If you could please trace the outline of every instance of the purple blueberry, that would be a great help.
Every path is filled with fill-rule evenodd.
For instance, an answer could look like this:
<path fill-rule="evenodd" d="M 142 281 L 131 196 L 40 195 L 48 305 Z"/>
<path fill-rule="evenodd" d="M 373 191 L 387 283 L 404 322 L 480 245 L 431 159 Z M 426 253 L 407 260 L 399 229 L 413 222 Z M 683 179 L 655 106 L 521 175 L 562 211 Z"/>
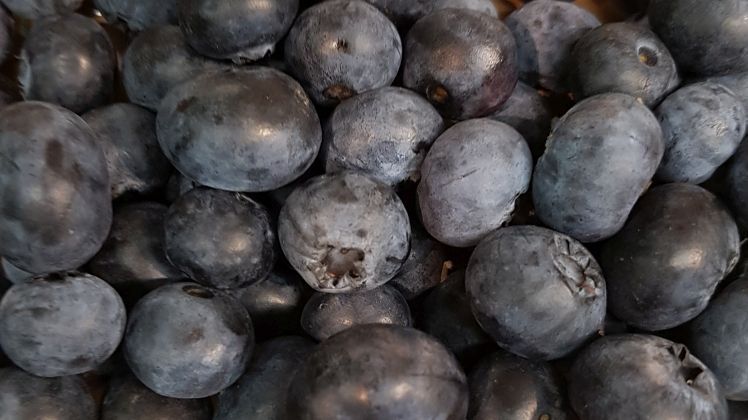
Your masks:
<path fill-rule="evenodd" d="M 57 378 L 41 378 L 27 373 L 19 369 L 10 367 L 0 369 L 0 419 L 5 420 L 97 420 L 98 416 L 96 403 L 90 394 L 83 380 L 75 376 L 68 376 Z"/>
<path fill-rule="evenodd" d="M 141 383 L 132 374 L 126 374 L 112 379 L 102 405 L 101 420 L 165 419 L 194 420 L 212 420 L 211 407 L 209 400 L 191 399 L 178 399 L 165 397 L 157 394 L 150 390 Z"/>

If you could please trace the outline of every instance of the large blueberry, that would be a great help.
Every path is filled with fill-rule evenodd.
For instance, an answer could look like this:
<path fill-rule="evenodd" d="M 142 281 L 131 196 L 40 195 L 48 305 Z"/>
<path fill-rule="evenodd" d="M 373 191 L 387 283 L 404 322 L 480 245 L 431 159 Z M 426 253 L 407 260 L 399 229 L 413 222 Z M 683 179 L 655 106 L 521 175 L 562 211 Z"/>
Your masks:
<path fill-rule="evenodd" d="M 163 0 L 159 1 L 147 0 L 93 0 L 93 6 L 99 11 L 111 22 L 123 21 L 131 31 L 141 31 L 153 27 L 177 23 L 177 4 L 181 1 L 177 0 Z"/>
<path fill-rule="evenodd" d="M 190 420 L 211 420 L 211 408 L 209 400 L 191 399 L 178 399 L 165 397 L 157 394 L 146 387 L 131 374 L 127 374 L 112 379 L 101 408 L 101 420 L 125 420 L 144 419 L 165 420 L 169 419 Z"/>
<path fill-rule="evenodd" d="M 19 369 L 9 367 L 0 370 L 0 420 L 7 420 L 97 420 L 98 416 L 96 403 L 90 394 L 83 380 L 75 376 L 69 376 L 57 378 L 41 378 L 27 373 Z"/>
<path fill-rule="evenodd" d="M 84 0 L 2 0 L 2 3 L 15 15 L 22 18 L 30 20 L 34 20 L 49 16 L 69 14 L 80 7 L 84 2 Z"/>
<path fill-rule="evenodd" d="M 487 118 L 505 123 L 511 126 L 521 134 L 527 142 L 534 158 L 539 158 L 545 150 L 545 144 L 551 129 L 551 123 L 554 115 L 548 100 L 535 89 L 522 82 L 518 82 L 511 96 L 500 108 Z"/>
<path fill-rule="evenodd" d="M 446 247 L 432 238 L 421 226 L 413 221 L 410 252 L 397 275 L 393 278 L 389 284 L 394 287 L 408 300 L 412 299 L 441 283 L 445 264 L 448 260 Z"/>

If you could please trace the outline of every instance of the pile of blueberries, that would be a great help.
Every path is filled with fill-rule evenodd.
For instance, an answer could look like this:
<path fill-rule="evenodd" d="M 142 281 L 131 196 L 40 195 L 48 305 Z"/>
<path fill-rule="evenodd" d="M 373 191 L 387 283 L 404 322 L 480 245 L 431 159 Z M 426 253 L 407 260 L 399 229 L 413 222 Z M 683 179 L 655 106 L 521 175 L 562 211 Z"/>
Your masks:
<path fill-rule="evenodd" d="M 598 420 L 748 420 L 748 266 L 739 257 L 748 222 L 748 116 L 748 0 L 626 0 L 627 19 L 608 24 L 575 3 L 553 0 L 513 1 L 514 10 L 503 18 L 492 0 L 0 0 L 0 57 L 4 62 L 0 93 L 0 420 L 336 420 Z"/>

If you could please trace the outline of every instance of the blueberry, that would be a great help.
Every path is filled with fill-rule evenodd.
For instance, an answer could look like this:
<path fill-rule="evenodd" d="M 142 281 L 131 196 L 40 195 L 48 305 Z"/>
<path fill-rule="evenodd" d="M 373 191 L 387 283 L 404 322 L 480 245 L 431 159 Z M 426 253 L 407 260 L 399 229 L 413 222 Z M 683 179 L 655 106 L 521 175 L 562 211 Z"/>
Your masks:
<path fill-rule="evenodd" d="M 84 0 L 2 0 L 2 3 L 15 15 L 28 20 L 34 20 L 50 16 L 67 14 L 79 8 L 84 2 Z"/>
<path fill-rule="evenodd" d="M 656 175 L 658 179 L 667 182 L 687 182 L 699 184 L 711 177 L 715 170 L 731 157 L 737 149 L 746 133 L 747 114 L 740 99 L 730 90 L 722 85 L 711 82 L 703 82 L 689 85 L 681 88 L 670 95 L 659 105 L 655 112 L 659 119 L 663 129 L 665 144 L 665 153 Z"/>
<path fill-rule="evenodd" d="M 93 5 L 111 22 L 123 21 L 131 31 L 140 31 L 157 26 L 177 23 L 177 8 L 178 0 L 164 0 L 160 1 L 144 0 L 93 0 Z"/>
<path fill-rule="evenodd" d="M 662 132 L 659 123 L 650 110 L 631 96 L 613 93 L 595 96 L 579 103 L 557 122 L 548 140 L 546 151 L 537 164 L 533 178 L 532 193 L 537 215 L 547 226 L 585 242 L 595 242 L 611 236 L 622 228 L 631 209 L 642 192 L 646 189 L 660 162 L 664 151 Z"/>
<path fill-rule="evenodd" d="M 98 137 L 106 158 L 112 191 L 112 195 L 114 199 L 126 194 L 146 195 L 158 192 L 164 188 L 172 171 L 169 162 L 160 150 L 155 130 L 155 115 L 147 110 L 128 103 L 118 103 L 92 110 L 82 116 Z"/>
<path fill-rule="evenodd" d="M 423 222 L 427 231 L 439 241 L 451 246 L 464 247 L 473 246 L 488 233 L 498 228 L 510 219 L 518 196 L 528 190 L 532 169 L 532 157 L 526 141 L 509 125 L 488 119 L 476 119 L 456 124 L 439 137 L 427 155 L 422 166 L 422 178 L 418 188 L 418 201 Z"/>
<path fill-rule="evenodd" d="M 276 45 L 291 27 L 299 7 L 299 0 L 282 0 L 264 1 L 242 0 L 183 0 L 178 2 L 179 22 L 188 43 L 197 51 L 205 56 L 221 59 L 229 59 L 238 63 L 257 60 L 273 52 Z"/>
<path fill-rule="evenodd" d="M 652 189 L 643 196 L 634 208 L 626 225 L 619 233 L 603 245 L 600 261 L 607 278 L 609 294 L 609 308 L 616 317 L 638 328 L 654 331 L 675 327 L 697 316 L 707 305 L 719 282 L 733 269 L 739 258 L 739 237 L 737 227 L 731 216 L 714 195 L 699 187 L 687 184 L 667 184 Z"/>
<path fill-rule="evenodd" d="M 357 172 L 343 172 L 335 175 L 326 175 L 315 177 L 298 188 L 289 196 L 279 216 L 279 240 L 284 253 L 289 262 L 309 285 L 319 291 L 333 293 L 372 289 L 385 283 L 395 276 L 409 254 L 410 226 L 408 215 L 401 201 L 391 188 Z"/>
<path fill-rule="evenodd" d="M 177 399 L 164 397 L 153 392 L 143 385 L 131 373 L 112 379 L 102 406 L 101 420 L 163 419 L 198 420 L 211 420 L 211 410 L 209 400 L 189 399 Z"/>
<path fill-rule="evenodd" d="M 83 380 L 75 376 L 69 376 L 57 378 L 42 378 L 29 374 L 18 369 L 9 367 L 0 370 L 0 420 L 38 420 L 42 419 L 65 420 L 94 420 L 98 419 L 96 403 L 89 393 Z"/>
<path fill-rule="evenodd" d="M 111 231 L 100 252 L 88 263 L 88 271 L 109 283 L 119 292 L 127 306 L 131 307 L 145 294 L 165 284 L 182 278 L 183 274 L 167 260 L 164 250 L 164 222 L 168 208 L 161 204 L 153 202 L 141 202 L 122 206 L 115 209 Z"/>
<path fill-rule="evenodd" d="M 34 276 L 34 274 L 27 272 L 16 267 L 9 262 L 5 258 L 0 258 L 0 274 L 2 274 L 2 277 L 6 279 L 12 283 L 19 283 L 24 281 L 29 278 Z"/>
<path fill-rule="evenodd" d="M 309 420 L 339 418 L 394 419 L 460 419 L 466 416 L 468 391 L 465 376 L 454 357 L 435 339 L 415 329 L 392 325 L 372 324 L 351 328 L 318 345 L 296 373 L 288 393 L 289 418 Z"/>
<path fill-rule="evenodd" d="M 246 195 L 201 187 L 192 190 L 173 203 L 169 209 L 165 222 L 165 250 L 169 261 L 192 279 L 204 285 L 223 289 L 245 287 L 263 280 L 270 273 L 275 261 L 275 233 L 271 226 L 270 216 L 265 208 Z"/>
<path fill-rule="evenodd" d="M 123 345 L 126 360 L 135 375 L 151 390 L 163 396 L 177 398 L 203 398 L 218 393 L 235 382 L 245 370 L 255 344 L 251 320 L 245 308 L 235 299 L 219 291 L 212 291 L 193 283 L 175 283 L 158 288 L 141 299 L 131 312 Z"/>
<path fill-rule="evenodd" d="M 728 172 L 726 181 L 727 193 L 733 213 L 742 226 L 748 226 L 748 185 L 745 181 L 748 177 L 748 142 L 743 141 L 736 152 L 728 167 Z"/>
<path fill-rule="evenodd" d="M 178 172 L 174 172 L 170 177 L 167 183 L 165 193 L 167 202 L 172 203 L 178 199 L 181 196 L 192 190 L 201 186 L 200 184 L 186 177 Z"/>
<path fill-rule="evenodd" d="M 0 62 L 4 61 L 8 53 L 13 46 L 13 39 L 15 24 L 12 16 L 0 3 Z"/>
<path fill-rule="evenodd" d="M 256 192 L 276 189 L 294 180 L 310 167 L 321 145 L 321 126 L 315 110 L 299 84 L 281 72 L 265 67 L 256 67 L 251 69 L 207 74 L 180 85 L 171 91 L 163 100 L 158 110 L 157 123 L 158 138 L 164 152 L 178 170 L 191 179 L 203 185 L 224 190 Z"/>
<path fill-rule="evenodd" d="M 365 0 L 376 7 L 386 15 L 400 28 L 404 30 L 408 29 L 415 21 L 434 11 L 449 8 L 457 8 L 473 10 L 485 13 L 497 19 L 498 15 L 496 8 L 491 0 Z"/>
<path fill-rule="evenodd" d="M 93 20 L 77 14 L 69 14 L 64 16 L 45 18 L 35 23 L 26 38 L 21 53 L 18 78 L 24 99 L 46 101 L 60 105 L 77 113 L 81 113 L 98 106 L 108 103 L 113 93 L 116 62 L 116 58 L 113 46 L 105 30 Z"/>
<path fill-rule="evenodd" d="M 299 80 L 313 100 L 320 105 L 329 106 L 360 93 L 391 85 L 397 75 L 402 56 L 402 44 L 395 26 L 376 8 L 362 1 L 330 0 L 311 7 L 300 15 L 291 29 L 285 43 L 285 60 L 293 75 Z"/>
<path fill-rule="evenodd" d="M 668 47 L 679 66 L 684 72 L 704 76 L 748 71 L 748 50 L 744 41 L 748 38 L 748 2 L 744 0 L 722 0 L 715 2 L 705 2 L 701 0 L 651 0 L 648 14 L 650 25 Z"/>
<path fill-rule="evenodd" d="M 411 225 L 412 231 L 410 252 L 397 275 L 388 283 L 396 289 L 408 300 L 414 299 L 441 282 L 444 266 L 448 259 L 446 247 L 430 237 L 421 226 L 414 223 Z"/>
<path fill-rule="evenodd" d="M 499 110 L 493 113 L 489 118 L 510 125 L 522 135 L 527 142 L 534 158 L 539 158 L 545 149 L 545 142 L 551 130 L 551 124 L 553 117 L 553 113 L 547 100 L 535 89 L 519 81 L 512 94 Z"/>
<path fill-rule="evenodd" d="M 518 80 L 516 43 L 509 29 L 499 20 L 480 12 L 457 9 L 443 9 L 430 14 L 415 23 L 407 35 L 403 73 L 403 86 L 425 95 L 446 118 L 463 120 L 487 115 L 498 109 L 510 96 Z"/>
<path fill-rule="evenodd" d="M 606 284 L 599 267 L 593 256 L 580 243 L 565 235 L 537 226 L 514 226 L 500 229 L 480 242 L 471 255 L 466 274 L 465 284 L 472 311 L 481 327 L 502 347 L 525 358 L 548 360 L 565 356 L 598 333 L 603 325 L 606 307 Z"/>
<path fill-rule="evenodd" d="M 605 336 L 593 342 L 576 357 L 569 375 L 569 394 L 572 406 L 581 419 L 607 418 L 612 420 L 637 419 L 684 419 L 727 420 L 726 402 L 714 374 L 684 346 L 656 336 L 631 334 Z"/>
<path fill-rule="evenodd" d="M 589 12 L 573 4 L 552 0 L 537 0 L 523 6 L 508 17 L 506 23 L 516 38 L 520 79 L 531 85 L 539 85 L 556 92 L 566 92 L 570 90 L 568 81 L 572 48 L 579 38 L 592 29 L 600 25 L 598 19 Z"/>
<path fill-rule="evenodd" d="M 503 419 L 508 420 L 542 419 L 565 420 L 567 416 L 564 399 L 559 383 L 549 365 L 541 362 L 532 362 L 505 352 L 496 352 L 484 358 L 469 374 L 470 399 L 468 419 L 475 420 Z"/>
<path fill-rule="evenodd" d="M 155 111 L 163 98 L 172 88 L 204 73 L 225 68 L 229 66 L 208 59 L 199 55 L 188 46 L 178 26 L 159 26 L 144 31 L 137 35 L 129 45 L 124 55 L 122 65 L 122 81 L 128 97 L 131 102 Z"/>
<path fill-rule="evenodd" d="M 572 53 L 572 72 L 576 75 L 575 88 L 577 95 L 582 98 L 604 93 L 613 92 L 625 93 L 641 99 L 647 106 L 656 106 L 664 96 L 679 84 L 678 72 L 674 61 L 666 47 L 658 37 L 646 26 L 631 22 L 618 22 L 605 24 L 589 32 L 578 40 Z"/>
<path fill-rule="evenodd" d="M 16 284 L 5 294 L 0 302 L 0 345 L 13 363 L 30 373 L 44 377 L 54 377 L 78 374 L 92 370 L 114 353 L 123 336 L 126 320 L 125 308 L 119 295 L 104 281 L 91 275 L 75 272 L 67 272 L 38 276 L 25 282 Z"/>
<path fill-rule="evenodd" d="M 730 420 L 744 420 L 748 419 L 748 402 L 744 402 L 728 401 L 729 417 Z"/>
<path fill-rule="evenodd" d="M 748 110 L 748 71 L 745 72 L 710 78 L 707 80 L 709 81 L 721 84 L 731 90 L 742 102 L 745 110 Z"/>
<path fill-rule="evenodd" d="M 358 95 L 339 104 L 325 126 L 323 136 L 323 155 L 327 173 L 349 169 L 361 171 L 382 182 L 394 185 L 406 180 L 417 180 L 420 175 L 420 166 L 428 149 L 444 128 L 443 119 L 430 103 L 418 95 L 403 88 L 387 87 Z"/>
<path fill-rule="evenodd" d="M 305 338 L 293 336 L 284 336 L 258 345 L 247 370 L 241 378 L 231 387 L 219 394 L 217 407 L 215 416 L 212 420 L 284 420 L 288 386 L 295 372 L 314 347 L 314 343 Z"/>
<path fill-rule="evenodd" d="M 37 273 L 74 269 L 82 265 L 98 251 L 106 238 L 111 222 L 111 206 L 108 174 L 103 153 L 93 132 L 82 119 L 71 112 L 54 105 L 37 102 L 22 102 L 4 108 L 0 114 L 0 192 L 3 204 L 0 208 L 0 253 L 12 264 L 25 271 Z"/>

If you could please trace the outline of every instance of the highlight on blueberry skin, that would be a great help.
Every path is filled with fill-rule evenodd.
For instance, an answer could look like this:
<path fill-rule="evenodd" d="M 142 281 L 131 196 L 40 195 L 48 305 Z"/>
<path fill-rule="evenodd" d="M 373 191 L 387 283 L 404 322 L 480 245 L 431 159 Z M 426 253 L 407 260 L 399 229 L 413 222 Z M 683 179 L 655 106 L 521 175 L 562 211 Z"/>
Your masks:
<path fill-rule="evenodd" d="M 98 420 L 98 412 L 97 405 L 82 379 L 76 376 L 66 376 L 54 378 L 42 378 L 28 373 L 14 367 L 0 368 L 0 411 L 3 419 L 14 420 L 56 419 L 65 420 Z"/>
<path fill-rule="evenodd" d="M 163 0 L 159 1 L 145 0 L 93 0 L 94 7 L 104 15 L 109 22 L 116 23 L 120 21 L 124 22 L 131 31 L 141 31 L 150 28 L 162 25 L 177 24 L 177 4 L 181 2 L 178 0 Z"/>
<path fill-rule="evenodd" d="M 46 17 L 52 16 L 69 14 L 81 7 L 85 0 L 2 0 L 2 4 L 10 10 L 14 15 L 30 20 L 35 20 Z"/>

